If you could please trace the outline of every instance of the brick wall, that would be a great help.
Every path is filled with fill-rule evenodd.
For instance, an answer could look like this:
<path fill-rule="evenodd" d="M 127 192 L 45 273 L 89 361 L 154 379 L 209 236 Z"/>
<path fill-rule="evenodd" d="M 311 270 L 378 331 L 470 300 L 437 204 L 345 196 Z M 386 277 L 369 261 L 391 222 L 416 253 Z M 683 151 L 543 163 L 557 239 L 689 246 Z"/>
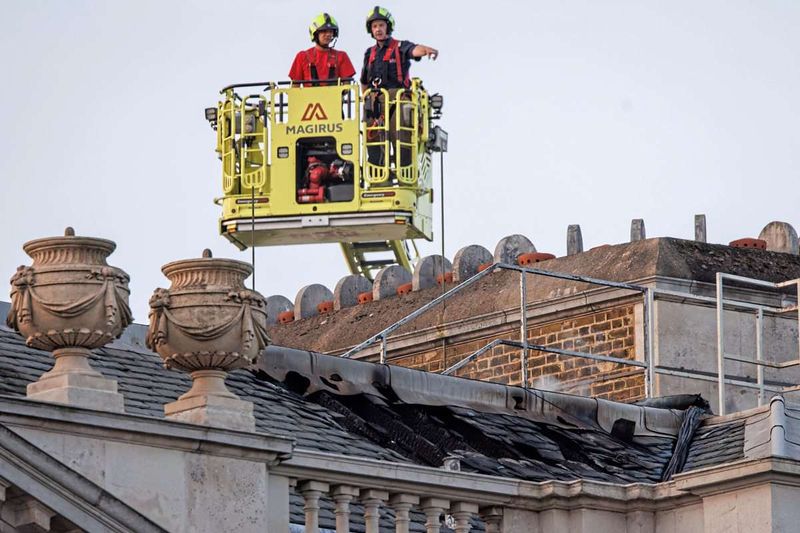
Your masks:
<path fill-rule="evenodd" d="M 636 367 L 530 350 L 528 362 L 529 378 L 534 387 L 622 401 L 634 401 L 644 398 L 644 370 Z M 635 358 L 636 335 L 633 303 L 537 324 L 530 323 L 527 336 L 530 343 L 550 347 L 630 359 Z M 440 372 L 496 339 L 519 340 L 519 327 L 511 324 L 507 329 L 480 339 L 446 345 L 446 358 L 442 358 L 442 346 L 392 359 L 390 363 L 433 372 Z M 513 385 L 521 384 L 520 349 L 508 346 L 498 346 L 474 360 L 453 375 Z"/>

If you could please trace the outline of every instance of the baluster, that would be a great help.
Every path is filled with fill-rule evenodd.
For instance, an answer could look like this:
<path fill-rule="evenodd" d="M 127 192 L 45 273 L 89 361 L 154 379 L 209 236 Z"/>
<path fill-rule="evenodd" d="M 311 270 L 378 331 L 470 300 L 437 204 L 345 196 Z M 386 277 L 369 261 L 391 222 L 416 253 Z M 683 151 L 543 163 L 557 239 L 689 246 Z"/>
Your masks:
<path fill-rule="evenodd" d="M 396 533 L 409 533 L 409 527 L 410 519 L 409 512 L 412 506 L 419 503 L 419 498 L 414 495 L 401 493 L 392 495 L 389 501 L 390 506 L 395 510 L 395 517 Z"/>
<path fill-rule="evenodd" d="M 479 509 L 477 504 L 462 502 L 456 502 L 451 507 L 450 512 L 455 520 L 455 533 L 469 533 L 471 526 L 470 519 L 472 515 L 477 514 Z"/>
<path fill-rule="evenodd" d="M 305 529 L 306 533 L 319 533 L 319 512 L 320 508 L 319 501 L 320 497 L 329 490 L 329 484 L 316 481 L 303 481 L 298 486 L 298 492 L 304 497 L 305 503 L 304 507 L 305 515 Z"/>
<path fill-rule="evenodd" d="M 389 496 L 388 492 L 375 489 L 362 489 L 360 492 L 360 499 L 364 507 L 364 516 L 366 533 L 379 533 L 380 508 Z"/>
<path fill-rule="evenodd" d="M 441 524 L 440 519 L 441 516 L 444 511 L 449 508 L 450 504 L 448 500 L 437 498 L 426 498 L 421 500 L 420 506 L 424 512 L 426 517 L 426 533 L 439 533 Z"/>
<path fill-rule="evenodd" d="M 335 486 L 332 492 L 333 499 L 335 503 L 336 529 L 336 533 L 350 533 L 350 503 L 354 498 L 358 496 L 359 492 L 358 488 L 345 485 Z"/>

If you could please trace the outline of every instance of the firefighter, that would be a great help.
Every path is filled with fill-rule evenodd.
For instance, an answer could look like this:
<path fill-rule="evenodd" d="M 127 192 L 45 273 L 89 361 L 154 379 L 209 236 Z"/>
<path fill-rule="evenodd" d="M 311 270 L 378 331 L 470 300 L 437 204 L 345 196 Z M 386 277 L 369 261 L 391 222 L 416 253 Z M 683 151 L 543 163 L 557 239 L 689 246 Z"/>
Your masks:
<path fill-rule="evenodd" d="M 386 9 L 376 5 L 369 13 L 366 22 L 367 32 L 376 40 L 376 44 L 366 50 L 361 76 L 362 90 L 373 86 L 381 88 L 391 89 L 408 88 L 410 83 L 409 73 L 411 60 L 419 61 L 423 57 L 427 56 L 434 60 L 438 57 L 438 50 L 425 45 L 415 44 L 409 41 L 399 41 L 392 38 L 395 23 L 392 14 Z"/>
<path fill-rule="evenodd" d="M 417 61 L 426 56 L 434 60 L 438 57 L 438 50 L 428 46 L 392 38 L 395 22 L 391 13 L 383 7 L 375 6 L 369 13 L 366 20 L 366 30 L 377 43 L 366 50 L 360 80 L 362 89 L 365 93 L 365 119 L 372 125 L 382 125 L 389 119 L 389 139 L 391 147 L 395 147 L 398 135 L 395 115 L 396 109 L 400 109 L 402 126 L 408 126 L 411 122 L 411 108 L 407 106 L 407 112 L 403 112 L 403 90 L 410 87 L 409 73 L 411 60 Z M 373 146 L 368 149 L 368 159 L 372 164 L 385 165 L 385 155 L 381 147 Z M 411 151 L 405 147 L 400 150 L 400 166 L 407 166 L 411 164 Z M 387 89 L 389 103 L 383 102 L 384 98 L 379 89 Z M 406 143 L 410 140 L 408 132 L 403 132 L 400 139 Z"/>
<path fill-rule="evenodd" d="M 334 18 L 327 13 L 320 13 L 311 23 L 308 28 L 310 37 L 314 44 L 312 48 L 298 52 L 290 69 L 289 78 L 295 82 L 305 82 L 315 85 L 325 85 L 324 80 L 335 80 L 341 78 L 352 78 L 355 74 L 355 70 L 346 52 L 335 50 L 333 46 L 339 32 L 338 24 Z"/>

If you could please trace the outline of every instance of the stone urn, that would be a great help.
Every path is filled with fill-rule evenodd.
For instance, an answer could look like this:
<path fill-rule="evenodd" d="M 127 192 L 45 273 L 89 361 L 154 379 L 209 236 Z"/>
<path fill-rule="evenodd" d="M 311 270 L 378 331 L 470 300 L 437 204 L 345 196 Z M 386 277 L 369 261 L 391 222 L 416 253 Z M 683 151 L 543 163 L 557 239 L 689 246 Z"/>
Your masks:
<path fill-rule="evenodd" d="M 258 292 L 244 288 L 244 280 L 253 273 L 250 264 L 234 260 L 212 258 L 210 251 L 205 250 L 202 258 L 177 261 L 164 265 L 161 270 L 171 283 L 170 289 L 156 289 L 150 300 L 149 328 L 146 339 L 147 346 L 162 357 L 165 367 L 190 373 L 193 381 L 191 389 L 176 401 L 165 406 L 165 414 L 170 419 L 241 430 L 255 431 L 255 420 L 252 413 L 252 403 L 243 401 L 227 389 L 224 381 L 228 371 L 252 365 L 269 342 L 266 332 L 267 314 L 266 300 Z"/>
<path fill-rule="evenodd" d="M 89 237 L 75 236 L 73 228 L 67 228 L 64 236 L 38 239 L 25 243 L 23 249 L 33 260 L 32 266 L 20 266 L 11 280 L 11 307 L 6 323 L 25 337 L 28 346 L 53 352 L 55 363 L 54 368 L 26 387 L 28 398 L 102 410 L 124 412 L 124 399 L 117 391 L 116 381 L 105 378 L 91 367 L 89 361 L 90 350 L 101 347 L 118 337 L 133 319 L 128 305 L 129 291 L 129 277 L 123 270 L 107 265 L 106 258 L 115 250 L 116 244 L 109 240 Z"/>

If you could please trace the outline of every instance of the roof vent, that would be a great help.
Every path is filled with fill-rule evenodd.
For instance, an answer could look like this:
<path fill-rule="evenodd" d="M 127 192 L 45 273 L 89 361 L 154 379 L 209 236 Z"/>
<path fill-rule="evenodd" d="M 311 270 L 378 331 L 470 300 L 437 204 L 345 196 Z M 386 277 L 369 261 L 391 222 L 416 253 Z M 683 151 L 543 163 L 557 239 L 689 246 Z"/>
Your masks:
<path fill-rule="evenodd" d="M 412 292 L 412 287 L 413 287 L 412 283 L 407 283 L 397 286 L 396 291 L 397 295 L 401 296 L 406 295 Z"/>
<path fill-rule="evenodd" d="M 334 300 L 325 300 L 317 305 L 317 310 L 319 314 L 326 314 L 331 313 L 334 309 Z"/>
<path fill-rule="evenodd" d="M 295 315 L 293 310 L 288 310 L 290 311 L 285 311 L 278 314 L 278 322 L 282 324 L 287 324 L 295 320 Z"/>
<path fill-rule="evenodd" d="M 553 259 L 556 257 L 554 254 L 541 252 L 534 252 L 530 253 L 525 253 L 518 255 L 517 262 L 519 266 L 526 266 L 543 261 Z"/>
<path fill-rule="evenodd" d="M 364 291 L 366 292 L 359 293 L 357 299 L 359 304 L 363 304 L 368 303 L 373 301 L 374 297 L 373 292 L 371 291 Z"/>
<path fill-rule="evenodd" d="M 463 457 L 461 455 L 449 453 L 443 460 L 442 469 L 448 471 L 461 471 L 461 462 L 460 462 Z"/>
<path fill-rule="evenodd" d="M 729 246 L 736 248 L 752 248 L 757 249 L 766 250 L 767 246 L 767 242 L 765 240 L 752 238 L 742 238 L 730 242 Z"/>

